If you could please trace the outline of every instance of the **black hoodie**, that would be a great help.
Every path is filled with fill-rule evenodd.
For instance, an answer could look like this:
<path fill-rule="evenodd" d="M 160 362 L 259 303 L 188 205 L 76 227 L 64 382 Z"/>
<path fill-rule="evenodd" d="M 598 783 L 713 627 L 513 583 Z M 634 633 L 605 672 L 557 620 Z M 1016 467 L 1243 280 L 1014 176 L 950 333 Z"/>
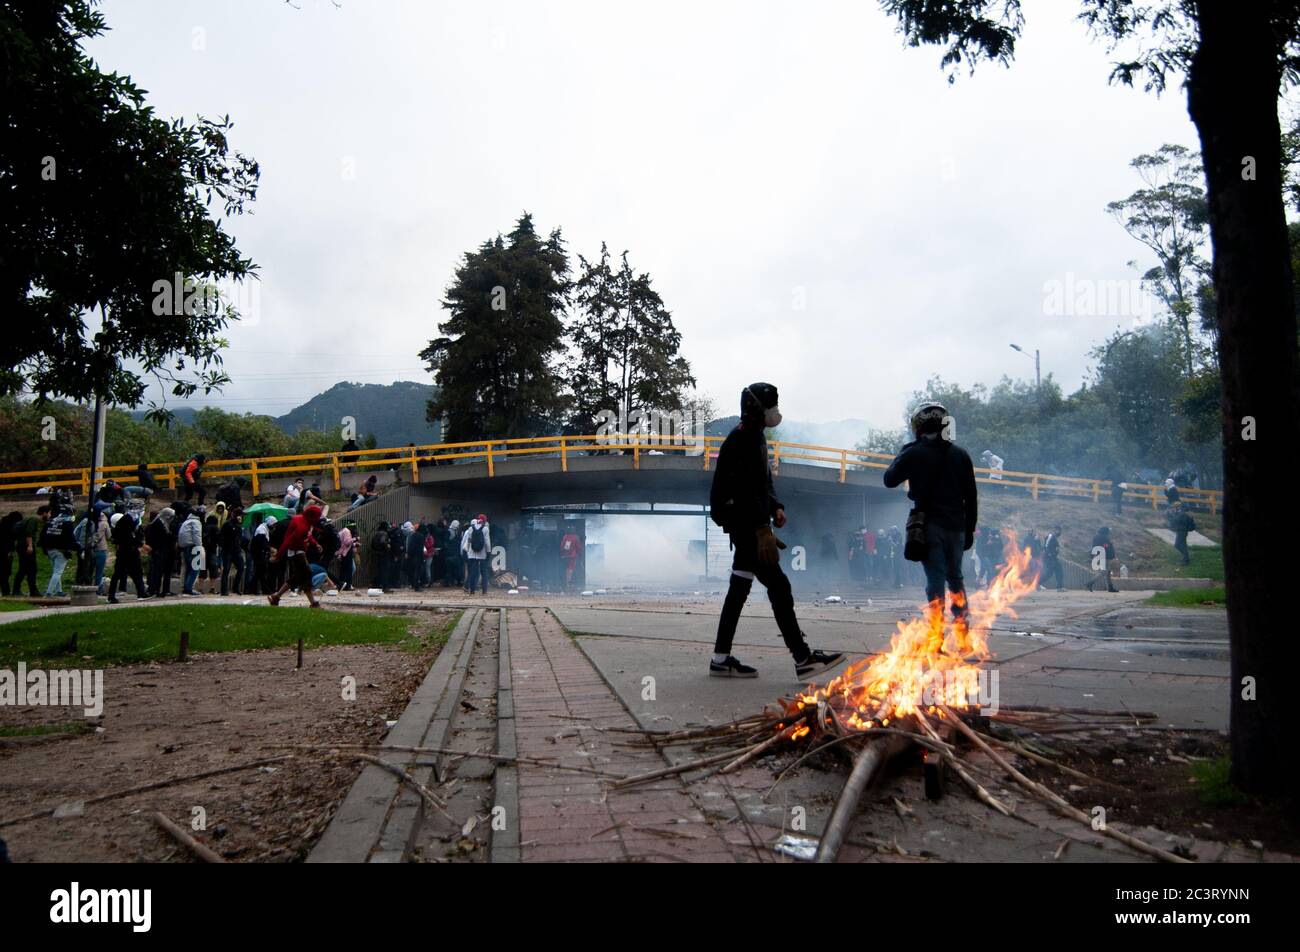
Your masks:
<path fill-rule="evenodd" d="M 761 416 L 744 420 L 732 430 L 721 446 L 714 473 L 710 497 L 711 516 L 729 534 L 754 530 L 767 526 L 776 510 L 785 507 L 775 495 Z"/>

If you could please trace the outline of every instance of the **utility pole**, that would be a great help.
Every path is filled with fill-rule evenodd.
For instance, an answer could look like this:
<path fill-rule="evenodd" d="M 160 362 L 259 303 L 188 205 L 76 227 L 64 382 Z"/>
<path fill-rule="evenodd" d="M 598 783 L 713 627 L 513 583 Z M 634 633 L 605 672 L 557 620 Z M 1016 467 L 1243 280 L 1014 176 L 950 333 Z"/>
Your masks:
<path fill-rule="evenodd" d="M 93 582 L 94 536 L 97 525 L 96 513 L 94 507 L 97 489 L 103 477 L 104 452 L 107 406 L 101 395 L 97 393 L 95 400 L 92 445 L 92 454 L 86 516 L 86 526 L 85 543 L 82 547 L 76 576 L 77 584 L 88 585 Z"/>
<path fill-rule="evenodd" d="M 1040 351 L 1035 349 L 1033 358 L 1035 365 L 1036 391 L 1041 391 L 1041 372 Z M 1028 357 L 1028 352 L 1016 344 L 1012 343 L 1009 346 L 1014 350 L 1023 354 Z"/>

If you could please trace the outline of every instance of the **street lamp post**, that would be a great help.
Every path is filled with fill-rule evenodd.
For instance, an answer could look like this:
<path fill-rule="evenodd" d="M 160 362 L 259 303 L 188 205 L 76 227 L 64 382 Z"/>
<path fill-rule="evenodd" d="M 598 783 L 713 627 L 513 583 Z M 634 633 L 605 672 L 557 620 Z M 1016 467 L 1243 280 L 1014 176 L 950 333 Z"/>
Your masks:
<path fill-rule="evenodd" d="M 1033 357 L 1035 365 L 1036 389 L 1041 391 L 1041 374 L 1040 351 L 1035 349 Z M 1013 349 L 1023 354 L 1028 357 L 1028 352 L 1015 343 L 1008 345 Z"/>

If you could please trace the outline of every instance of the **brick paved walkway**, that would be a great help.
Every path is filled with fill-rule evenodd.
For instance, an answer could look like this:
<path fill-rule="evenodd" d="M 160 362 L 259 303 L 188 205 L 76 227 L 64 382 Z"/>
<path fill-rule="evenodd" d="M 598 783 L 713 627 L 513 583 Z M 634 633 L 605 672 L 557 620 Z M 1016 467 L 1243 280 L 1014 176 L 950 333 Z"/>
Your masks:
<path fill-rule="evenodd" d="M 624 790 L 608 789 L 598 778 L 545 767 L 519 765 L 518 793 L 520 856 L 522 861 L 664 861 L 719 862 L 754 861 L 760 857 L 749 834 L 739 823 L 725 829 L 705 817 L 682 782 L 672 777 Z M 596 769 L 605 774 L 626 776 L 661 769 L 667 764 L 657 751 L 626 746 L 634 734 L 596 730 L 600 728 L 636 728 L 635 721 L 584 654 L 549 613 L 540 609 L 513 609 L 506 614 L 518 755 Z"/>

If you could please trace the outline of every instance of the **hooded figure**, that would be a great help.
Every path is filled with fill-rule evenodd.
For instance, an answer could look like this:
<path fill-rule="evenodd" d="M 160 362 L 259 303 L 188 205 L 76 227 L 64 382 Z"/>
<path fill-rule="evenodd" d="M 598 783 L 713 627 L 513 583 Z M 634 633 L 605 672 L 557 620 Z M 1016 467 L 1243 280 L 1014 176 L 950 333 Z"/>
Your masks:
<path fill-rule="evenodd" d="M 722 610 L 709 672 L 711 676 L 755 678 L 758 670 L 743 664 L 730 654 L 740 616 L 755 578 L 764 584 L 781 635 L 795 662 L 796 677 L 802 681 L 842 661 L 843 655 L 809 648 L 796 618 L 791 584 L 779 564 L 779 550 L 785 547 L 773 534 L 773 525 L 779 529 L 787 523 L 784 506 L 775 495 L 764 430 L 781 424 L 777 387 L 761 381 L 743 389 L 740 398 L 741 423 L 732 430 L 720 448 L 710 494 L 710 516 L 728 535 L 735 552 L 727 595 Z"/>
<path fill-rule="evenodd" d="M 270 531 L 278 521 L 274 515 L 267 515 L 255 528 L 249 547 L 249 554 L 252 564 L 251 574 L 253 591 L 269 594 L 273 589 L 269 564 L 271 545 Z"/>
<path fill-rule="evenodd" d="M 170 596 L 170 573 L 174 549 L 173 542 L 172 525 L 176 514 L 174 509 L 167 507 L 160 511 L 149 524 L 145 532 L 145 541 L 150 550 L 148 585 L 149 596 Z"/>
<path fill-rule="evenodd" d="M 307 506 L 303 513 L 293 517 L 282 541 L 271 560 L 277 561 L 286 556 L 288 565 L 286 580 L 275 593 L 268 596 L 269 603 L 273 606 L 278 605 L 282 595 L 292 587 L 300 590 L 306 595 L 313 609 L 320 607 L 315 597 L 308 554 L 311 549 L 320 549 L 314 538 L 314 532 L 321 519 L 322 511 L 319 506 Z"/>

